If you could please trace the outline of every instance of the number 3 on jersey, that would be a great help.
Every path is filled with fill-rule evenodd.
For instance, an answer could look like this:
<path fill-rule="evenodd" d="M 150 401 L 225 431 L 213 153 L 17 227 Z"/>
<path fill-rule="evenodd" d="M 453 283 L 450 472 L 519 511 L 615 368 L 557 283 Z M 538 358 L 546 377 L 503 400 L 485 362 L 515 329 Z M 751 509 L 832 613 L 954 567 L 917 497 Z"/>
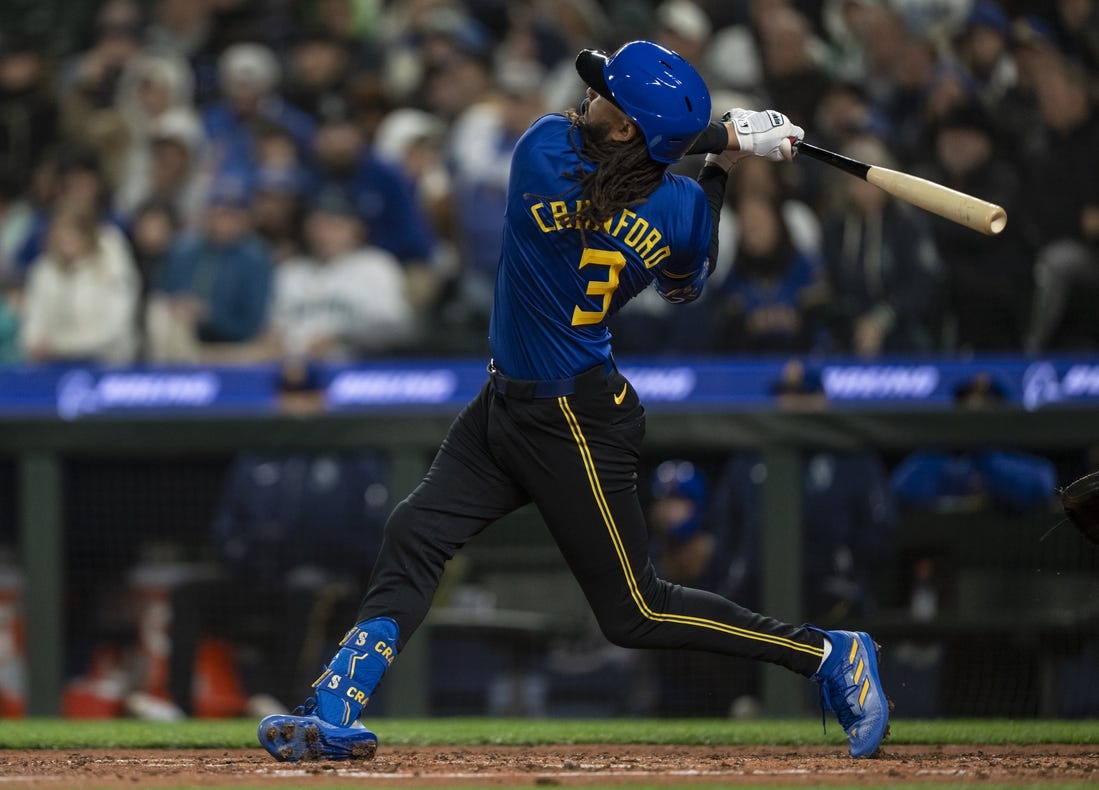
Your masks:
<path fill-rule="evenodd" d="M 607 280 L 595 279 L 590 280 L 585 293 L 593 297 L 602 297 L 602 308 L 598 310 L 585 310 L 578 306 L 574 307 L 571 324 L 575 326 L 597 324 L 603 321 L 610 306 L 612 297 L 619 284 L 619 273 L 627 261 L 625 256 L 619 251 L 584 248 L 579 265 L 580 270 L 589 265 L 608 267 Z"/>

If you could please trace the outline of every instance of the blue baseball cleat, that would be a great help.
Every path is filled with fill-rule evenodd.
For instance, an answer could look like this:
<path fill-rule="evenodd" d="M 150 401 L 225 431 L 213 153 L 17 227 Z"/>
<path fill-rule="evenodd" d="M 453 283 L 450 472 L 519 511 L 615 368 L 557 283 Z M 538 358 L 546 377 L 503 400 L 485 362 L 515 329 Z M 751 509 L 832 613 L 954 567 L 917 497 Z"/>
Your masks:
<path fill-rule="evenodd" d="M 878 646 L 866 632 L 827 631 L 815 628 L 830 640 L 832 648 L 827 660 L 811 679 L 819 683 L 822 705 L 825 709 L 833 711 L 848 737 L 851 757 L 872 757 L 889 731 L 888 719 L 892 704 L 886 697 L 880 682 L 877 661 Z"/>
<path fill-rule="evenodd" d="M 319 718 L 310 707 L 296 709 L 295 714 L 302 713 L 307 715 L 276 714 L 266 717 L 260 723 L 258 729 L 258 741 L 276 760 L 287 762 L 331 760 L 369 760 L 374 757 L 377 747 L 377 736 L 357 721 L 348 727 L 332 725 Z"/>

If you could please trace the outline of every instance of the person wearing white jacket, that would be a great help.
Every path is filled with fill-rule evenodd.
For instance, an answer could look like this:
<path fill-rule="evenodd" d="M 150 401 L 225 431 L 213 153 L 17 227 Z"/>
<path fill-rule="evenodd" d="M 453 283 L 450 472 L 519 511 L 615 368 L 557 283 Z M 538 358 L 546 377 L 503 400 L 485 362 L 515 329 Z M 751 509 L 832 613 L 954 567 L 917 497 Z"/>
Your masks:
<path fill-rule="evenodd" d="M 114 225 L 100 224 L 86 211 L 61 208 L 51 223 L 46 250 L 30 267 L 25 294 L 21 342 L 27 362 L 75 362 L 120 365 L 133 362 L 139 345 L 136 315 L 139 297 L 139 280 L 128 243 L 122 233 Z"/>
<path fill-rule="evenodd" d="M 281 357 L 332 360 L 350 360 L 401 349 L 414 337 L 415 315 L 408 297 L 405 273 L 395 256 L 366 242 L 364 226 L 349 196 L 333 185 L 322 188 L 313 200 L 305 218 L 306 255 L 289 259 L 278 267 L 272 318 L 273 341 Z"/>

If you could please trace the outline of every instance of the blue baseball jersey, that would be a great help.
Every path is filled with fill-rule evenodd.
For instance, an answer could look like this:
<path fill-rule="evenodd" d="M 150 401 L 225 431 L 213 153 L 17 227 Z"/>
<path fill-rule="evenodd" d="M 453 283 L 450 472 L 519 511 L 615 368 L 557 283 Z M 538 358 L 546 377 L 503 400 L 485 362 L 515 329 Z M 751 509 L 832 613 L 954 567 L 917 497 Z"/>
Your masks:
<path fill-rule="evenodd" d="M 659 291 L 670 301 L 690 301 L 699 295 L 707 273 L 706 263 L 713 224 L 705 193 L 695 180 L 667 172 L 658 188 L 642 203 L 620 211 L 598 228 L 582 234 L 563 216 L 576 209 L 580 194 L 577 181 L 565 174 L 595 167 L 578 156 L 579 134 L 563 114 L 540 117 L 526 132 L 516 146 L 511 165 L 502 253 L 496 276 L 495 298 L 490 327 L 492 356 L 501 371 L 514 378 L 532 380 L 563 379 L 606 362 L 611 356 L 611 336 L 605 321 L 656 279 Z"/>

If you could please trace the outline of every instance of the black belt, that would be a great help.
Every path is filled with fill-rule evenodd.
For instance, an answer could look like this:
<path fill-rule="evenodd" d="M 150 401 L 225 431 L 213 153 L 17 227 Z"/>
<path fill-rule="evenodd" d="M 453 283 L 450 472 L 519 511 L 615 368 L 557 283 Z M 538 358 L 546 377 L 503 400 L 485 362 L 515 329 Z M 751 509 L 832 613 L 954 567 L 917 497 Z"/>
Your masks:
<path fill-rule="evenodd" d="M 543 380 L 522 380 L 509 377 L 499 371 L 494 361 L 489 361 L 488 372 L 498 393 L 506 397 L 524 400 L 560 397 L 570 395 L 588 388 L 593 384 L 602 385 L 614 368 L 613 362 L 609 359 L 606 363 L 589 369 L 575 376 L 561 379 Z"/>

